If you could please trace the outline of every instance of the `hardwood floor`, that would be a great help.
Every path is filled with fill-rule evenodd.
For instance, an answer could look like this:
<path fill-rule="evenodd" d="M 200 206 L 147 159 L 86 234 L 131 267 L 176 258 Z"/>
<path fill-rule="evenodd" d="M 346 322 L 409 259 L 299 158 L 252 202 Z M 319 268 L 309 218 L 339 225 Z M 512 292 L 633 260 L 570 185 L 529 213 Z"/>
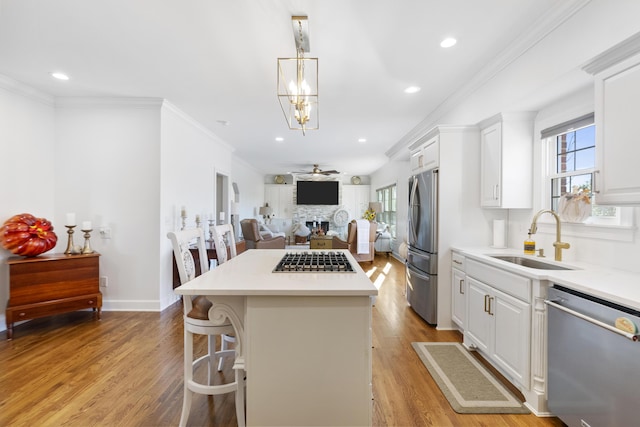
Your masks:
<path fill-rule="evenodd" d="M 181 305 L 178 303 L 161 313 L 131 312 L 104 312 L 102 321 L 93 321 L 92 312 L 76 312 L 32 321 L 15 327 L 13 341 L 0 340 L 0 426 L 174 426 L 178 424 L 182 405 L 182 350 L 183 342 Z M 361 264 L 381 286 L 373 314 L 373 369 L 374 407 L 373 425 L 378 426 L 564 426 L 557 418 L 539 418 L 532 415 L 460 415 L 453 411 L 411 346 L 412 341 L 462 341 L 459 332 L 437 331 L 426 324 L 407 306 L 404 297 L 404 266 L 391 257 L 377 255 L 374 263 Z M 215 397 L 195 396 L 189 421 L 190 426 L 236 425 L 233 394 Z M 223 382 L 234 377 L 228 362 L 224 370 L 215 380 Z M 196 340 L 197 352 L 205 352 L 206 339 Z"/>

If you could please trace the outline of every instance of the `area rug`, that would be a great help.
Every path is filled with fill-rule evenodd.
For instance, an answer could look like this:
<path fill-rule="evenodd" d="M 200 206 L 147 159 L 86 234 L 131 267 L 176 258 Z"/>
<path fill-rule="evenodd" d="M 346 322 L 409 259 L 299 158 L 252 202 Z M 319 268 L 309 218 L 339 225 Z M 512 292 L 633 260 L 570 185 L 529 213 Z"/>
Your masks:
<path fill-rule="evenodd" d="M 477 360 L 459 343 L 428 342 L 415 342 L 411 344 L 456 413 L 484 413 L 488 414 L 503 413 L 525 414 L 530 412 L 509 390 L 502 385 L 498 379 Z"/>

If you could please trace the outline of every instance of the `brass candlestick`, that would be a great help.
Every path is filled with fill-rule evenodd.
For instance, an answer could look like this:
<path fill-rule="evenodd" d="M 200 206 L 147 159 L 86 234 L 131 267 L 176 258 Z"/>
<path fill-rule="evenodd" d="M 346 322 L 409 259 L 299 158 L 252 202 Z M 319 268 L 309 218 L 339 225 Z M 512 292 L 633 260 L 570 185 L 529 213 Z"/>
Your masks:
<path fill-rule="evenodd" d="M 68 242 L 67 247 L 64 253 L 65 254 L 67 255 L 72 254 L 76 254 L 75 245 L 74 247 L 73 237 L 75 225 L 66 225 L 64 226 L 68 228 L 67 232 L 68 234 Z"/>
<path fill-rule="evenodd" d="M 84 233 L 85 242 L 82 250 L 82 254 L 89 254 L 93 253 L 93 251 L 90 245 L 90 232 L 93 230 L 91 229 L 87 230 L 82 230 Z"/>

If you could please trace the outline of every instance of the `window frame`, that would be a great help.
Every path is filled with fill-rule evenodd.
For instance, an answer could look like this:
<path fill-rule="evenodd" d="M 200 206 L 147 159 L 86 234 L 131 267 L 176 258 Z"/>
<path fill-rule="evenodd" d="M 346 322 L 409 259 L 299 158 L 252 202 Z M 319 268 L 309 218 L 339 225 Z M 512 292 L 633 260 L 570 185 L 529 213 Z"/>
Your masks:
<path fill-rule="evenodd" d="M 379 213 L 375 219 L 379 222 L 383 222 L 387 224 L 392 238 L 395 239 L 397 235 L 397 184 L 393 183 L 383 187 L 376 189 L 376 200 L 382 204 L 383 212 Z M 385 200 L 385 194 L 388 190 L 389 196 L 388 200 Z"/>
<path fill-rule="evenodd" d="M 552 209 L 552 179 L 560 178 L 564 176 L 592 174 L 592 186 L 597 172 L 597 159 L 593 167 L 569 172 L 558 173 L 556 168 L 557 150 L 557 136 L 595 124 L 592 113 L 540 131 L 540 135 L 542 162 L 542 183 L 541 200 L 543 209 Z M 563 222 L 563 235 L 618 241 L 632 241 L 635 228 L 634 223 L 634 212 L 633 207 L 624 207 L 616 206 L 616 217 L 597 217 L 591 216 L 582 223 Z M 539 231 L 550 234 L 555 233 L 555 225 L 549 216 L 542 216 Z M 597 140 L 595 146 L 597 157 Z M 592 123 L 587 123 L 591 117 Z"/>

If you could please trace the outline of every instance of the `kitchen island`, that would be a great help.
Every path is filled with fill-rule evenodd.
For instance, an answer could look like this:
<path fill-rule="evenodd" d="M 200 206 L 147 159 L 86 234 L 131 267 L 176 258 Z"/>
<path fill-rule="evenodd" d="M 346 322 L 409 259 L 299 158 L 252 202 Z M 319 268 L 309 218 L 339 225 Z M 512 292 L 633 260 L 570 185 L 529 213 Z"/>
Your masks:
<path fill-rule="evenodd" d="M 246 399 L 247 425 L 372 425 L 371 355 L 371 299 L 378 291 L 350 253 L 346 250 L 334 251 L 344 253 L 353 267 L 354 272 L 272 272 L 275 267 L 288 250 L 252 249 L 177 288 L 176 293 L 183 295 L 206 295 L 213 303 L 212 311 L 216 318 L 230 318 L 236 332 L 236 368 L 245 369 L 247 380 Z"/>

